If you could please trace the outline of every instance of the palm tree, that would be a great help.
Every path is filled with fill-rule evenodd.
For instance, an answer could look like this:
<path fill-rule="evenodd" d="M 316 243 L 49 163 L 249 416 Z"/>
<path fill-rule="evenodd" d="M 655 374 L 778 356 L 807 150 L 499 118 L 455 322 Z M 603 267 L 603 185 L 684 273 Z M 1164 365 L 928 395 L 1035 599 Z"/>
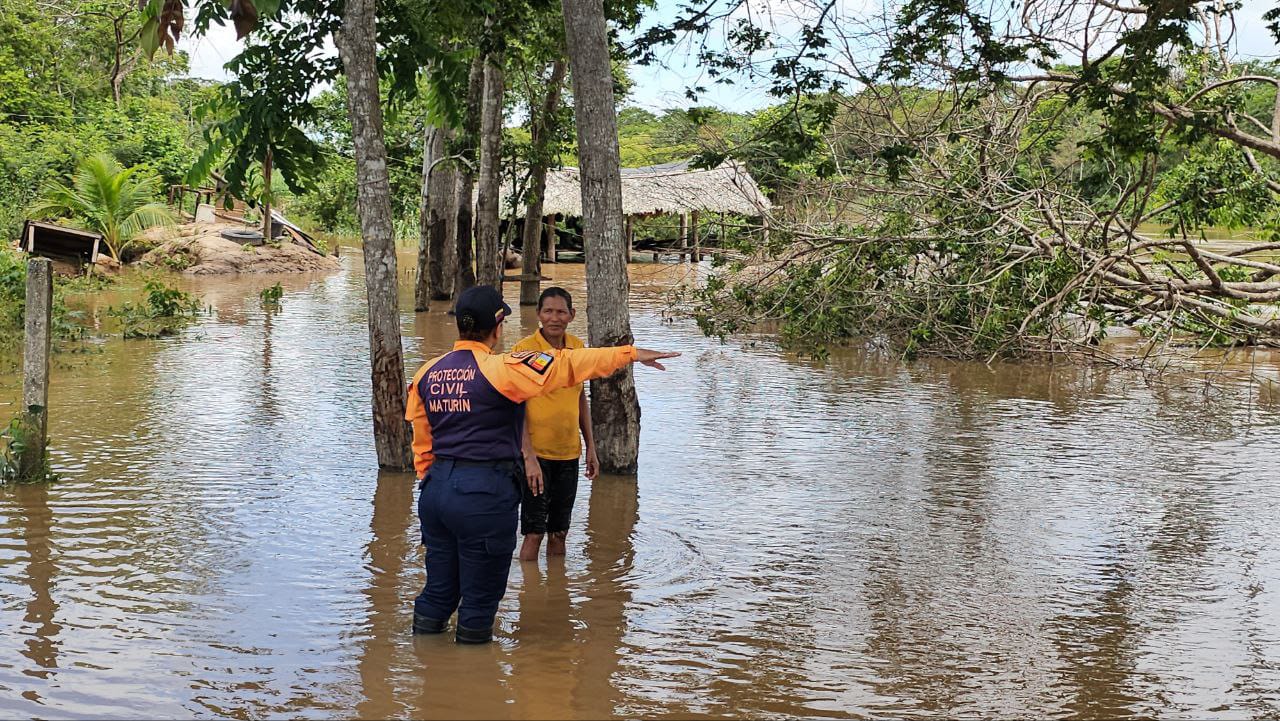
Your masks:
<path fill-rule="evenodd" d="M 86 159 L 79 165 L 70 186 L 57 182 L 47 183 L 43 197 L 29 211 L 36 217 L 71 216 L 82 221 L 87 228 L 102 234 L 104 242 L 113 258 L 120 260 L 121 254 L 139 233 L 151 227 L 174 225 L 174 219 L 168 208 L 154 201 L 161 179 L 153 174 L 141 172 L 140 166 L 125 169 L 109 155 L 101 154 Z"/>

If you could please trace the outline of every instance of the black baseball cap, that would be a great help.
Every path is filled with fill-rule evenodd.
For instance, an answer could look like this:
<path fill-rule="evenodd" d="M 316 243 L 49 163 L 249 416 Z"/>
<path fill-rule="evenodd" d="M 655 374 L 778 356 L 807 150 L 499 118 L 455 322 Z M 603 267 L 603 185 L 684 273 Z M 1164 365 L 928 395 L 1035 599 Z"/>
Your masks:
<path fill-rule="evenodd" d="M 459 295 L 455 309 L 457 326 L 460 331 L 485 330 L 493 329 L 503 320 L 512 313 L 512 309 L 505 303 L 499 290 L 489 285 L 477 285 L 465 290 Z"/>

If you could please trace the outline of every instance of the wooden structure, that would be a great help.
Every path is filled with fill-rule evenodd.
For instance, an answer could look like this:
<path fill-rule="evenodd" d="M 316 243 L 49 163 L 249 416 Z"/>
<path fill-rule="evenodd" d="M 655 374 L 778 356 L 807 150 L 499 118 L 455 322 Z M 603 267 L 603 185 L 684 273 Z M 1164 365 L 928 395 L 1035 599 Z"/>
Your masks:
<path fill-rule="evenodd" d="M 703 256 L 697 225 L 699 213 L 733 214 L 753 218 L 765 218 L 771 209 L 771 204 L 744 166 L 731 159 L 714 168 L 695 169 L 686 161 L 636 168 L 621 168 L 621 185 L 626 223 L 624 233 L 629 255 L 636 251 L 635 220 L 662 215 L 678 215 L 680 219 L 680 235 L 659 247 L 650 246 L 646 252 L 673 254 L 697 262 Z M 543 207 L 547 229 L 543 250 L 548 262 L 556 262 L 556 242 L 555 217 L 581 217 L 581 194 L 578 168 L 563 168 L 548 172 Z M 499 206 L 509 213 L 508 188 L 504 187 Z M 526 208 L 521 204 L 514 217 L 522 218 Z"/>
<path fill-rule="evenodd" d="M 201 204 L 214 205 L 215 198 L 219 193 L 218 189 L 207 187 L 196 187 L 181 184 L 168 186 L 167 204 L 177 209 L 180 213 L 194 217 L 197 210 Z M 191 212 L 187 214 L 186 205 L 186 200 L 188 192 L 194 196 L 194 201 Z"/>
<path fill-rule="evenodd" d="M 236 220 L 240 219 L 246 206 L 244 202 L 231 196 L 231 204 L 225 203 L 228 199 L 228 184 L 221 174 L 213 171 L 210 175 L 213 185 L 192 186 L 183 184 L 169 185 L 167 199 L 169 205 L 177 209 L 180 215 L 187 215 L 194 218 L 201 204 L 208 204 L 216 209 L 225 204 L 236 216 Z M 192 195 L 194 200 L 190 213 L 186 209 L 186 201 L 188 193 Z"/>
<path fill-rule="evenodd" d="M 102 238 L 100 234 L 45 222 L 28 220 L 24 225 L 21 240 L 21 248 L 29 254 L 71 264 L 77 268 L 93 264 L 97 259 Z"/>

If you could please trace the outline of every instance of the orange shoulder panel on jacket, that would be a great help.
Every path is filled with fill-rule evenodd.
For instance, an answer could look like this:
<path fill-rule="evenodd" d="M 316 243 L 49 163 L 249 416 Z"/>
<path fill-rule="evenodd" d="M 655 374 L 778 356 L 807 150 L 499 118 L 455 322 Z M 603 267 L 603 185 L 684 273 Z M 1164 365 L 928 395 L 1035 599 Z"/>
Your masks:
<path fill-rule="evenodd" d="M 522 402 L 551 391 L 570 386 L 595 378 L 605 377 L 634 361 L 636 354 L 634 346 L 618 346 L 614 347 L 535 351 L 478 357 L 480 370 L 493 386 L 506 397 L 515 402 Z"/>

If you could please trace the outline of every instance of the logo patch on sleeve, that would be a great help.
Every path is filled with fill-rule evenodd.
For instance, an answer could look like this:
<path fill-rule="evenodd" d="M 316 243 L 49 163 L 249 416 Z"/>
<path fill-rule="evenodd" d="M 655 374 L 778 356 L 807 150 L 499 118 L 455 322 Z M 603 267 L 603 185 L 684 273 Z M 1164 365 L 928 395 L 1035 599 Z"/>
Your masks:
<path fill-rule="evenodd" d="M 554 360 L 554 356 L 545 352 L 534 352 L 522 359 L 522 363 L 527 366 L 540 375 L 544 374 Z"/>

